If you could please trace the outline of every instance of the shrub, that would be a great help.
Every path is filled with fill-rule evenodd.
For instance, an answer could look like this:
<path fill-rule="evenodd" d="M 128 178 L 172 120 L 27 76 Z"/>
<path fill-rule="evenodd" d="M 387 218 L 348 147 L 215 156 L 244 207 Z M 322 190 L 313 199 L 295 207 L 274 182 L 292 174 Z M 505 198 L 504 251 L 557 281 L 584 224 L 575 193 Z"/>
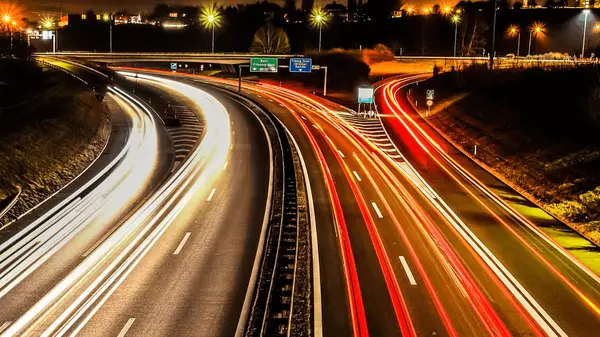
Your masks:
<path fill-rule="evenodd" d="M 598 187 L 597 187 L 593 190 L 586 192 L 580 195 L 579 196 L 580 201 L 587 207 L 594 210 L 598 211 L 600 206 L 600 186 Z"/>
<path fill-rule="evenodd" d="M 361 53 L 361 60 L 368 65 L 372 65 L 372 64 L 390 61 L 394 61 L 395 57 L 390 48 L 382 44 L 377 44 L 371 49 L 363 49 Z"/>
<path fill-rule="evenodd" d="M 587 212 L 587 208 L 578 202 L 569 200 L 558 203 L 555 203 L 546 205 L 546 208 L 553 214 L 561 218 L 573 221 L 581 220 L 585 216 Z"/>

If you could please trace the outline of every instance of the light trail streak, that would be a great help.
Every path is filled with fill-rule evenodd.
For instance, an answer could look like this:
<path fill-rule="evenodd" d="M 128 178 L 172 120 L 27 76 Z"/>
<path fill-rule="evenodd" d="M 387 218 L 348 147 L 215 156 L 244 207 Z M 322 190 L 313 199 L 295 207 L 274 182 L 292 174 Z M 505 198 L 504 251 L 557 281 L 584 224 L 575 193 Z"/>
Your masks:
<path fill-rule="evenodd" d="M 91 224 L 100 225 L 109 223 L 117 216 L 124 205 L 128 205 L 136 198 L 156 165 L 158 148 L 156 128 L 154 119 L 138 110 L 132 108 L 118 95 L 110 94 L 132 119 L 132 126 L 127 140 L 122 150 L 103 170 L 63 201 L 0 246 L 0 299 L 51 257 L 74 237 Z M 96 182 L 100 182 L 92 191 L 86 194 L 87 190 Z"/>
<path fill-rule="evenodd" d="M 389 157 L 362 135 L 358 134 L 354 128 L 322 104 L 305 96 L 286 89 L 265 85 L 256 86 L 248 85 L 248 89 L 263 92 L 269 89 L 277 93 L 273 98 L 281 100 L 279 96 L 283 96 L 292 103 L 299 101 L 298 108 L 311 107 L 334 126 L 341 124 L 348 130 L 354 130 L 355 135 L 361 136 L 361 143 L 370 147 L 372 152 L 377 153 L 394 166 L 396 170 L 407 177 L 427 198 L 438 211 L 445 217 L 473 248 L 490 269 L 485 272 L 493 272 L 519 301 L 544 329 L 550 335 L 555 335 L 554 329 L 560 336 L 565 334 L 531 296 L 493 255 L 462 222 L 424 181 L 415 171 L 410 174 L 407 170 L 397 166 Z M 234 84 L 226 80 L 217 80 L 211 79 L 212 82 L 218 82 L 229 85 Z M 305 128 L 305 132 L 310 135 L 304 124 L 299 123 Z M 297 120 L 306 119 L 305 117 L 299 118 L 295 116 Z M 546 324 L 546 320 L 552 327 L 551 329 Z M 290 106 L 283 104 L 291 111 Z M 338 119 L 337 123 L 331 116 Z M 413 171 L 412 167 L 408 164 Z"/>
<path fill-rule="evenodd" d="M 498 331 L 498 333 L 506 333 L 507 331 L 503 325 L 497 318 L 497 314 L 493 313 L 493 309 L 487 310 L 486 308 L 485 313 L 481 313 L 481 317 L 489 318 L 492 320 L 488 320 L 488 327 L 492 325 L 499 326 L 500 328 L 493 331 Z M 380 150 L 365 139 L 363 139 L 363 143 L 366 143 L 371 146 L 373 150 L 380 152 L 383 157 L 389 160 L 389 158 L 384 154 Z M 349 136 L 344 130 L 339 128 L 334 121 L 331 126 L 338 128 L 341 133 L 346 134 L 347 139 L 353 140 L 354 137 Z M 323 108 L 330 112 L 330 111 L 320 104 L 317 103 L 312 106 L 317 111 L 319 111 L 319 105 Z M 361 146 L 354 141 L 354 144 L 361 150 Z M 324 116 L 328 117 L 331 113 L 329 113 Z M 323 136 L 327 139 L 329 139 L 327 135 Z M 314 122 L 311 117 L 311 123 L 315 123 Z M 305 104 L 310 104 L 307 100 Z M 335 147 L 333 147 L 333 151 L 336 151 Z M 444 310 L 439 308 L 438 308 L 438 310 Z M 299 99 L 298 97 L 294 99 Z M 528 319 L 525 317 L 526 321 Z M 532 330 L 536 331 L 535 329 Z"/>
<path fill-rule="evenodd" d="M 596 315 L 600 316 L 600 307 L 590 299 L 557 269 L 535 248 L 502 218 L 488 206 L 463 183 L 447 167 L 428 151 L 427 147 L 421 142 L 416 134 L 404 120 L 408 120 L 431 145 L 445 158 L 452 161 L 453 165 L 458 171 L 469 175 L 472 181 L 477 181 L 477 186 L 481 189 L 485 189 L 488 195 L 494 194 L 480 182 L 446 154 L 438 143 L 429 136 L 402 108 L 396 98 L 396 93 L 399 89 L 402 83 L 393 81 L 391 85 L 385 86 L 384 100 L 389 108 L 397 117 L 397 118 L 420 146 L 450 177 L 480 205 L 487 211 L 530 251 L 556 276 L 576 294 Z M 566 254 L 575 258 L 555 243 L 551 245 L 564 255 Z M 532 228 L 535 233 L 541 233 L 538 228 L 526 220 L 527 227 Z M 586 267 L 581 265 L 581 263 L 576 263 L 581 269 L 587 273 L 593 273 Z M 503 201 L 501 203 L 507 208 L 511 209 L 513 214 L 519 214 Z M 543 237 L 547 240 L 554 241 L 543 232 Z M 495 196 L 492 200 L 500 202 L 501 198 Z M 404 117 L 400 116 L 399 111 Z M 524 219 L 520 217 L 517 219 Z"/>
<path fill-rule="evenodd" d="M 332 175 L 322 151 L 318 145 L 316 140 L 309 130 L 308 126 L 300 121 L 297 114 L 293 115 L 308 137 L 324 177 L 326 188 L 331 202 L 334 207 L 332 209 L 335 222 L 336 236 L 338 238 L 341 250 L 346 282 L 346 285 L 349 298 L 349 304 L 352 323 L 353 335 L 365 337 L 369 336 L 363 302 L 354 257 L 352 250 L 348 231 L 340 200 L 335 185 Z M 286 109 L 290 107 L 285 105 Z"/>
<path fill-rule="evenodd" d="M 227 159 L 229 146 L 231 141 L 229 118 L 225 109 L 216 99 L 200 90 L 178 82 L 149 76 L 143 78 L 180 92 L 204 110 L 210 112 L 205 115 L 205 138 L 212 141 L 203 141 L 183 164 L 179 170 L 116 231 L 27 312 L 16 321 L 2 336 L 10 336 L 16 334 L 35 334 L 42 321 L 49 320 L 53 322 L 45 329 L 43 336 L 67 334 L 70 329 L 75 327 L 75 334 L 81 329 L 149 251 L 195 194 L 202 192 L 208 183 L 219 175 Z M 53 321 L 50 317 L 58 307 L 68 304 L 67 308 L 56 313 L 61 315 Z M 79 297 L 71 292 L 81 287 Z M 136 100 L 123 93 L 119 93 L 131 100 Z"/>

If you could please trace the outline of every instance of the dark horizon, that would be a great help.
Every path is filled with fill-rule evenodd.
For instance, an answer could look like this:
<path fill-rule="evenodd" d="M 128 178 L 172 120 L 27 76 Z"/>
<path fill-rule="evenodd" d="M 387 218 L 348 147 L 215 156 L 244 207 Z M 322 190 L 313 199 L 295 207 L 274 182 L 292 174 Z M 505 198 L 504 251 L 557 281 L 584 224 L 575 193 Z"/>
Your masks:
<path fill-rule="evenodd" d="M 157 4 L 164 3 L 174 5 L 186 5 L 195 6 L 207 4 L 214 2 L 209 0 L 133 0 L 129 1 L 109 0 L 91 0 L 87 1 L 83 4 L 77 0 L 64 0 L 58 3 L 54 1 L 46 0 L 34 1 L 36 0 L 25 0 L 18 2 L 13 2 L 13 4 L 19 4 L 23 7 L 23 11 L 27 16 L 32 18 L 40 14 L 37 13 L 64 11 L 62 13 L 74 13 L 81 12 L 92 9 L 96 12 L 112 12 L 122 10 L 137 12 L 151 11 Z M 240 4 L 247 4 L 256 3 L 258 0 L 220 0 L 217 4 L 225 6 Z M 329 1 L 323 0 L 315 0 L 315 6 L 324 5 L 333 2 L 333 0 Z M 284 5 L 284 0 L 268 0 L 279 5 Z M 347 0 L 338 0 L 335 2 L 347 4 Z M 297 5 L 299 8 L 302 0 L 297 0 Z"/>

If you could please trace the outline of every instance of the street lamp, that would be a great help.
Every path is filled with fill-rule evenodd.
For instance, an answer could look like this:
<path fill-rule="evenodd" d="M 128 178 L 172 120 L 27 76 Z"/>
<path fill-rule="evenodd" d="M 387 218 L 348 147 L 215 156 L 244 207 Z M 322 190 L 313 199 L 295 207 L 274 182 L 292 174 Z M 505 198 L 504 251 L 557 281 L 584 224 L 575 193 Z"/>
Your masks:
<path fill-rule="evenodd" d="M 583 10 L 584 16 L 584 25 L 583 32 L 582 47 L 581 58 L 583 58 L 585 53 L 585 41 L 587 26 L 587 18 L 590 11 L 589 9 L 585 9 Z"/>
<path fill-rule="evenodd" d="M 322 26 L 326 23 L 327 19 L 326 18 L 325 13 L 322 9 L 318 8 L 314 8 L 310 15 L 310 21 L 313 26 L 318 26 L 319 28 L 319 45 L 318 49 L 319 53 L 321 51 L 322 43 Z"/>
<path fill-rule="evenodd" d="M 109 52 L 113 53 L 113 28 L 112 15 L 106 14 L 104 14 L 102 18 L 103 20 L 104 21 L 109 23 Z"/>
<path fill-rule="evenodd" d="M 490 70 L 493 70 L 493 66 L 495 54 L 495 47 L 496 29 L 497 13 L 497 9 L 498 5 L 497 4 L 497 0 L 494 0 L 493 22 L 492 33 L 492 43 L 490 57 Z"/>
<path fill-rule="evenodd" d="M 509 34 L 510 36 L 514 36 L 517 35 L 518 37 L 517 50 L 516 57 L 519 57 L 520 55 L 520 29 L 519 27 L 515 25 L 511 25 L 509 28 Z"/>
<path fill-rule="evenodd" d="M 12 50 L 13 46 L 13 40 L 12 35 L 11 22 L 13 22 L 11 16 L 7 14 L 5 14 L 3 18 L 4 23 L 8 28 L 10 36 L 10 47 Z"/>
<path fill-rule="evenodd" d="M 442 10 L 442 15 L 446 16 L 447 15 L 451 14 L 452 10 L 452 8 L 448 5 L 444 5 L 443 9 Z"/>
<path fill-rule="evenodd" d="M 457 14 L 456 14 L 452 16 L 451 21 L 455 24 L 455 28 L 454 47 L 454 57 L 456 57 L 457 51 L 457 30 L 458 24 L 460 21 L 460 16 Z"/>
<path fill-rule="evenodd" d="M 539 22 L 535 22 L 530 28 L 528 51 L 528 56 L 531 55 L 531 49 L 532 39 L 532 35 L 535 35 L 536 36 L 544 31 L 544 24 Z"/>
<path fill-rule="evenodd" d="M 212 37 L 211 50 L 213 54 L 215 51 L 215 28 L 219 27 L 220 25 L 221 16 L 219 11 L 215 6 L 203 7 L 201 15 L 201 21 L 205 28 L 212 28 Z"/>

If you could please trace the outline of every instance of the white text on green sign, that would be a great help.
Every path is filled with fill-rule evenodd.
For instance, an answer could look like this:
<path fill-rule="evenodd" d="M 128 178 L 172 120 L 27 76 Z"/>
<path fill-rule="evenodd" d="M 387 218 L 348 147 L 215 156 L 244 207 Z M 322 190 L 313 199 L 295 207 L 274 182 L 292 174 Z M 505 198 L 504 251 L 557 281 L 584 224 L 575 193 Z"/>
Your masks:
<path fill-rule="evenodd" d="M 250 72 L 269 73 L 274 73 L 278 72 L 278 58 L 250 58 Z"/>

